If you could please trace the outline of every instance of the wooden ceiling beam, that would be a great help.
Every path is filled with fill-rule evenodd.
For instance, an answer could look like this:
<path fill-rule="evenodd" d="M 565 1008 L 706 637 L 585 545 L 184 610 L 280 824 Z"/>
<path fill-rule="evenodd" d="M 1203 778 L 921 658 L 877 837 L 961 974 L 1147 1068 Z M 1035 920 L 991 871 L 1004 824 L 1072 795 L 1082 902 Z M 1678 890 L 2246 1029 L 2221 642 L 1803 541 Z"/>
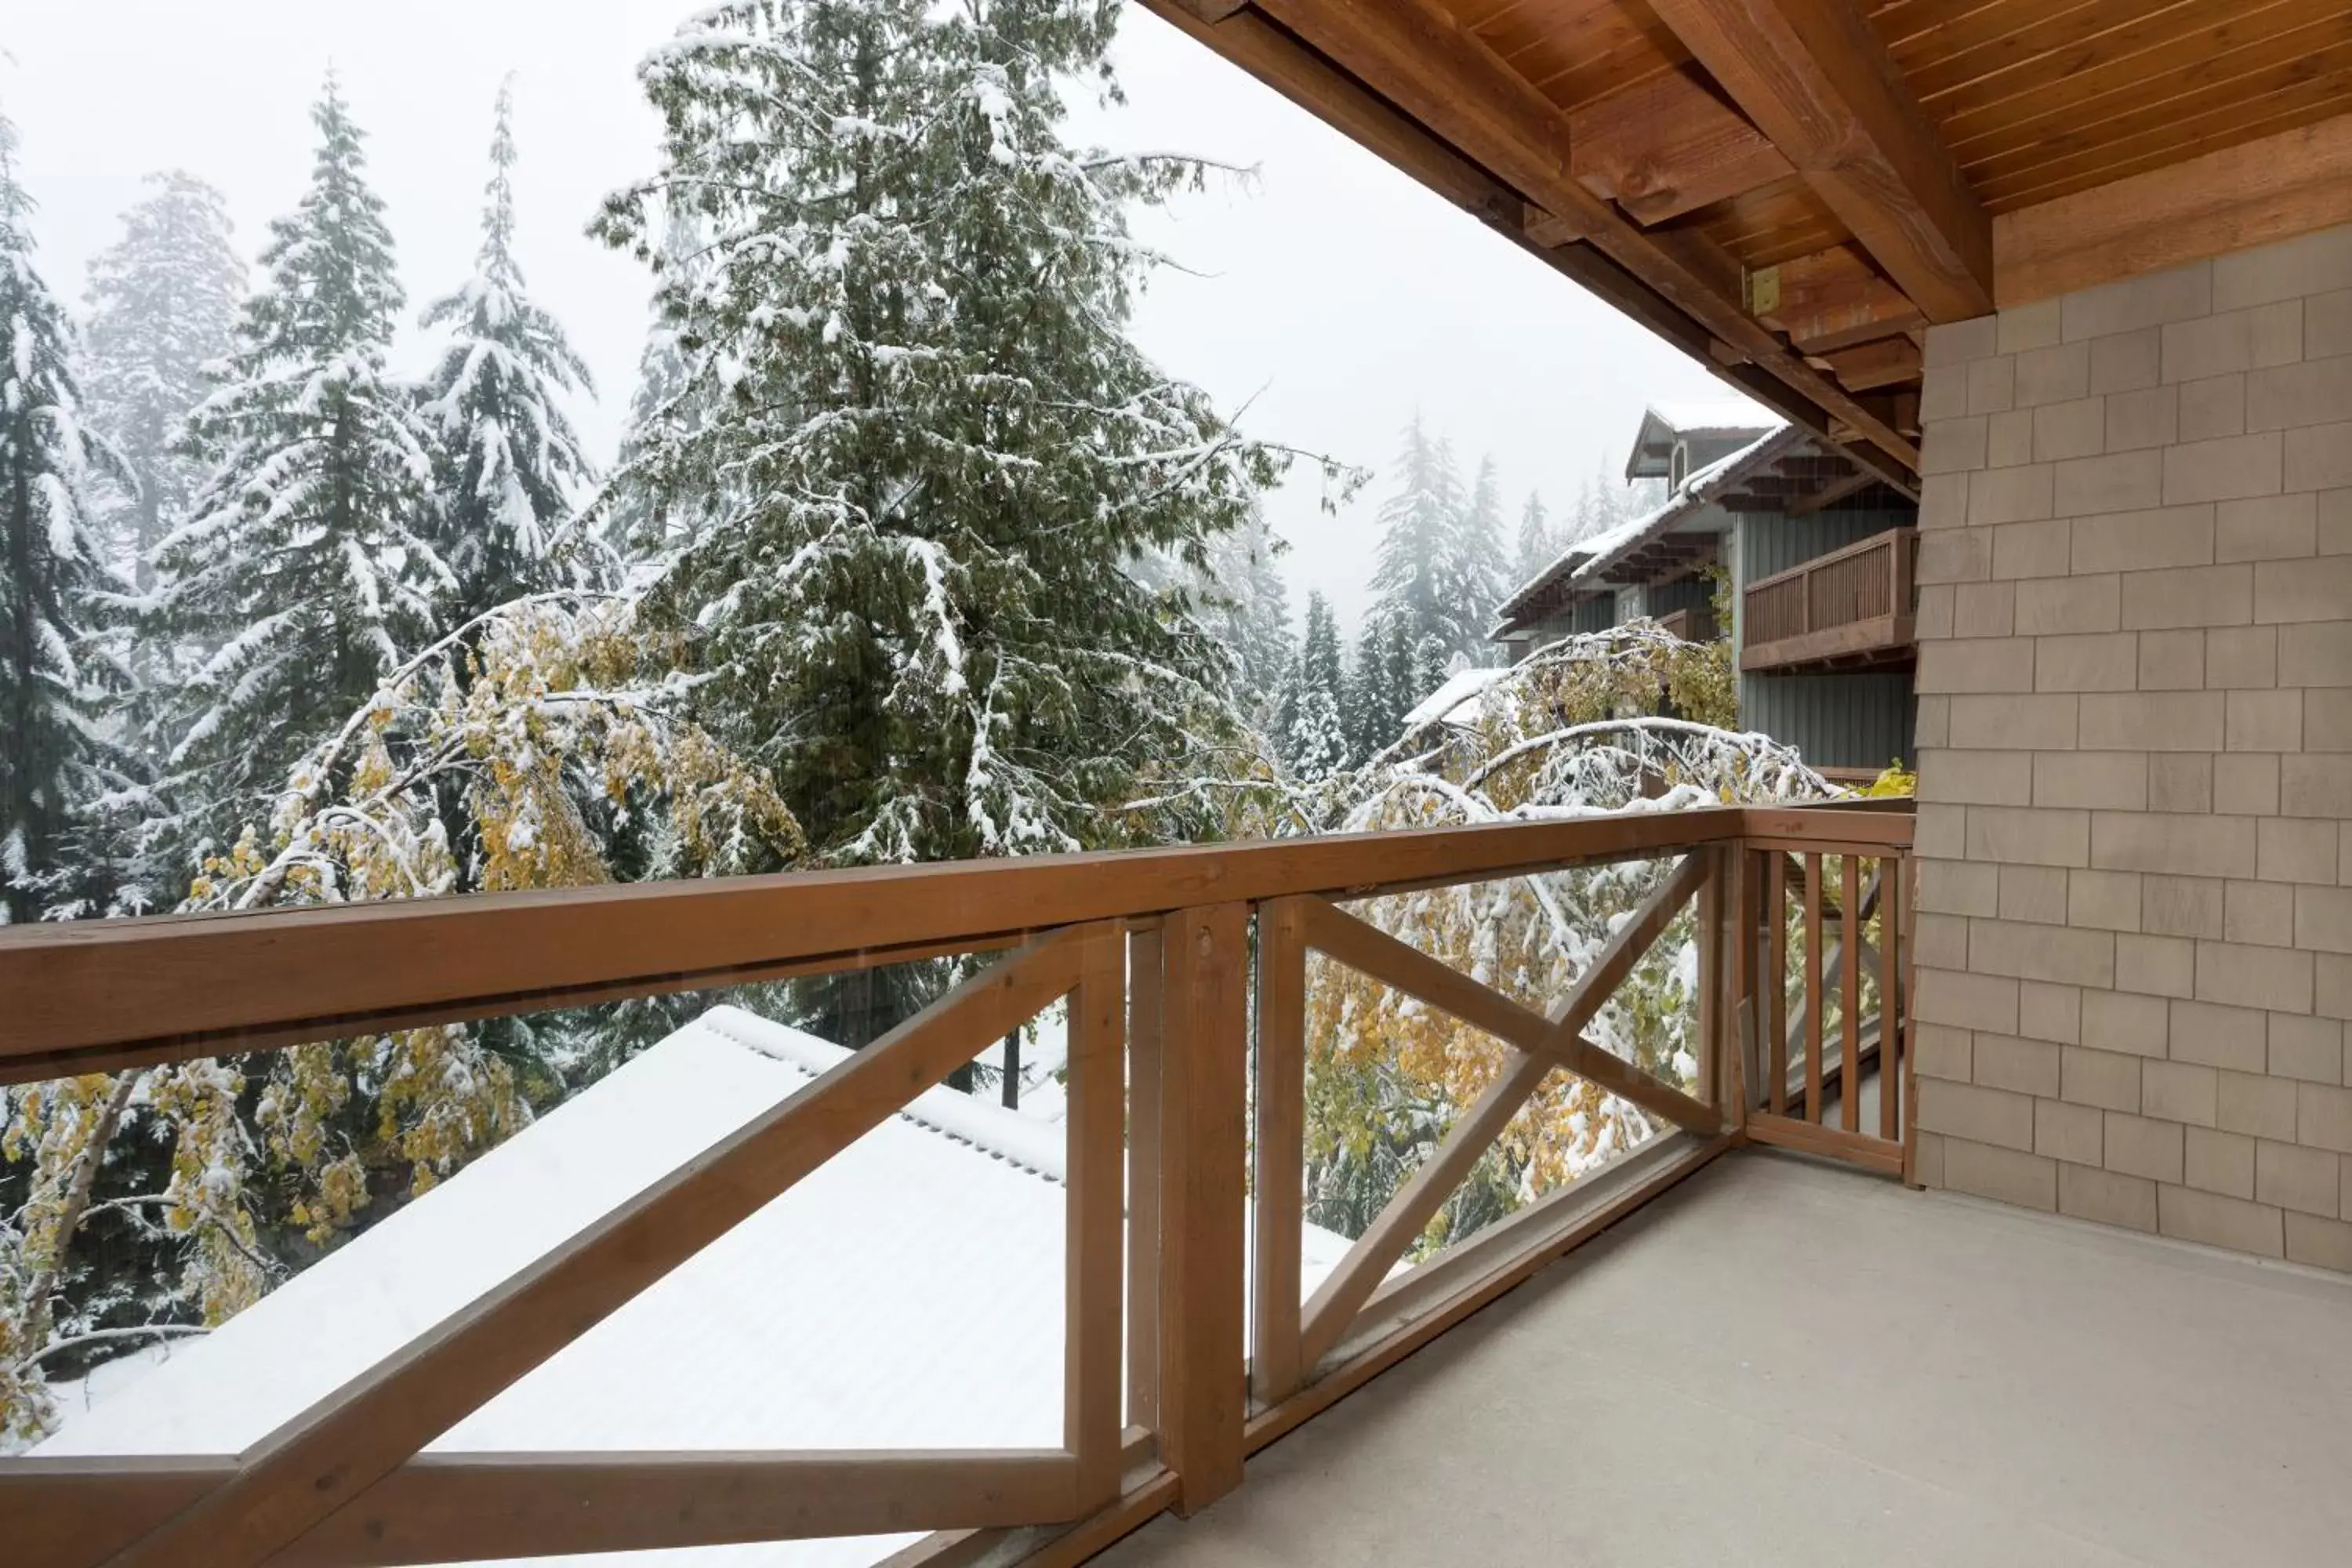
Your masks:
<path fill-rule="evenodd" d="M 1256 6 L 1442 141 L 1577 232 L 1698 324 L 1885 451 L 1902 468 L 1916 472 L 1916 444 L 1780 344 L 1721 289 L 1578 182 L 1570 172 L 1572 142 L 1566 115 L 1433 0 L 1257 0 Z M 1213 47 L 1224 32 L 1255 15 L 1246 11 L 1207 29 Z"/>
<path fill-rule="evenodd" d="M 1920 348 L 1907 337 L 1895 336 L 1850 349 L 1833 352 L 1826 356 L 1831 370 L 1849 390 L 1860 392 L 1884 386 L 1919 381 L 1923 370 Z"/>
<path fill-rule="evenodd" d="M 1823 355 L 1923 327 L 1927 319 L 1900 290 L 1882 278 L 1854 247 L 1842 246 L 1758 270 L 1748 281 L 1759 321 L 1786 334 L 1801 353 Z"/>
<path fill-rule="evenodd" d="M 2002 306 L 2014 306 L 2352 222 L 2352 115 L 2343 115 L 2004 215 L 1993 221 L 1997 294 Z"/>
<path fill-rule="evenodd" d="M 1650 0 L 1652 8 L 1757 125 L 1779 146 L 1822 199 L 1930 321 L 1951 321 L 1982 315 L 1993 309 L 1994 278 L 1991 223 L 1854 0 Z"/>
<path fill-rule="evenodd" d="M 1748 120 L 1682 70 L 1667 70 L 1569 110 L 1570 172 L 1591 194 L 1616 204 L 1643 225 L 1651 225 L 1784 179 L 1795 172 L 1784 154 Z"/>

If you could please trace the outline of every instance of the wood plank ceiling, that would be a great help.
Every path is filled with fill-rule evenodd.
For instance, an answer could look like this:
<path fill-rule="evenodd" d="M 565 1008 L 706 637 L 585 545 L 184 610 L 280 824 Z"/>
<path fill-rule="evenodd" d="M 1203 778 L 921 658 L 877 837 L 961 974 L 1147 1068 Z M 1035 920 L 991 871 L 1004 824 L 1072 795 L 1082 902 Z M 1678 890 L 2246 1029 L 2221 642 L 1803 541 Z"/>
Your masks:
<path fill-rule="evenodd" d="M 1899 487 L 1915 482 L 1920 350 L 1925 326 L 2352 219 L 2352 0 L 1144 0 L 1150 7 L 1365 143 Z"/>

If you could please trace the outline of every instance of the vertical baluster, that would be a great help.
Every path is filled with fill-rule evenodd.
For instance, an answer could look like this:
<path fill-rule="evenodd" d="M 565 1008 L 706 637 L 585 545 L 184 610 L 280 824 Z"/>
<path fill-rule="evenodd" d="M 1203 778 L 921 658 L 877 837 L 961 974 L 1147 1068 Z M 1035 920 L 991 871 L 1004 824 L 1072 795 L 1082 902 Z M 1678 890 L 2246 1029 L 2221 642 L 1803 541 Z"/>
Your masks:
<path fill-rule="evenodd" d="M 1753 861 L 1743 845 L 1732 845 L 1720 851 L 1719 864 L 1729 876 L 1725 942 L 1731 966 L 1724 1019 L 1726 1052 L 1728 1063 L 1724 1099 L 1727 1124 L 1736 1130 L 1745 1126 L 1751 1100 L 1754 1072 L 1756 936 Z"/>
<path fill-rule="evenodd" d="M 1077 1458 L 1077 1512 L 1082 1516 L 1109 1504 L 1118 1495 L 1121 1475 L 1122 1238 L 1126 1219 L 1120 1169 L 1124 1154 L 1122 1014 L 1125 999 L 1121 932 L 1108 924 L 1086 942 L 1078 985 L 1069 996 L 1068 1105 L 1066 1141 L 1065 1447 Z"/>
<path fill-rule="evenodd" d="M 1129 939 L 1129 1247 L 1127 1333 L 1127 1422 L 1156 1430 L 1160 1425 L 1160 1214 L 1163 1000 L 1162 928 L 1156 923 L 1131 932 Z"/>
<path fill-rule="evenodd" d="M 1258 1037 L 1254 1163 L 1255 1247 L 1252 1391 L 1260 1404 L 1272 1405 L 1297 1390 L 1302 1379 L 1300 1343 L 1305 1068 L 1305 945 L 1298 900 L 1285 899 L 1259 907 Z"/>
<path fill-rule="evenodd" d="M 1843 1038 L 1841 1079 L 1842 1121 L 1845 1131 L 1860 1131 L 1862 1076 L 1861 1053 L 1860 984 L 1863 961 L 1860 942 L 1859 857 L 1850 854 L 1841 857 L 1842 876 L 1841 889 L 1841 968 Z"/>
<path fill-rule="evenodd" d="M 1880 1138 L 1892 1142 L 1898 1137 L 1902 1044 L 1900 1023 L 1901 1009 L 1897 973 L 1902 920 L 1900 910 L 1904 863 L 1892 854 L 1880 858 L 1879 1035 Z"/>
<path fill-rule="evenodd" d="M 1769 1040 L 1769 1110 L 1775 1116 L 1787 1114 L 1787 1082 L 1789 1068 L 1787 916 L 1787 853 L 1777 847 L 1769 851 L 1768 906 Z"/>
<path fill-rule="evenodd" d="M 1722 921 L 1725 859 L 1712 849 L 1696 851 L 1707 859 L 1707 873 L 1698 890 L 1696 913 L 1698 968 L 1697 1028 L 1699 1039 L 1697 1081 L 1694 1088 L 1695 1097 L 1721 1111 L 1728 1110 L 1722 1098 L 1722 1024 L 1723 947 L 1720 940 Z"/>
<path fill-rule="evenodd" d="M 1822 928 L 1822 857 L 1817 852 L 1809 852 L 1804 858 L 1805 965 L 1802 998 L 1806 1026 L 1806 1120 L 1817 1122 L 1823 1121 Z"/>

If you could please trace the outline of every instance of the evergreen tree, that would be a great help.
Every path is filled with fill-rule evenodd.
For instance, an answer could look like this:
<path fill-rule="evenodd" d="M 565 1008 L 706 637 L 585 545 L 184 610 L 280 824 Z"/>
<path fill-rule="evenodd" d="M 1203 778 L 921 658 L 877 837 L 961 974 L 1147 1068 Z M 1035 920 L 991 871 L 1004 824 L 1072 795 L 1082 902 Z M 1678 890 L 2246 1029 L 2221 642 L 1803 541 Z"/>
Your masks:
<path fill-rule="evenodd" d="M 1310 594 L 1289 704 L 1281 736 L 1285 759 L 1296 777 L 1311 781 L 1328 777 L 1349 766 L 1355 750 L 1343 716 L 1341 696 L 1344 683 L 1341 647 L 1335 617 L 1322 594 Z"/>
<path fill-rule="evenodd" d="M 661 553 L 649 608 L 691 637 L 708 721 L 769 767 L 819 856 L 842 864 L 1068 849 L 1117 840 L 1118 820 L 1102 810 L 1190 746 L 1223 698 L 1228 671 L 1186 583 L 1150 586 L 1132 563 L 1155 555 L 1207 574 L 1210 543 L 1246 524 L 1280 455 L 1230 430 L 1200 391 L 1161 374 L 1126 337 L 1131 300 L 1151 260 L 1129 237 L 1125 213 L 1198 181 L 1198 165 L 1178 157 L 1115 157 L 1065 143 L 1063 83 L 1082 75 L 1104 82 L 1119 7 L 1108 0 L 1015 0 L 952 10 L 918 0 L 746 0 L 716 7 L 649 56 L 641 76 L 665 122 L 664 172 L 609 201 L 597 232 L 654 261 L 674 217 L 712 237 L 696 268 L 659 270 L 660 307 L 687 360 L 686 398 L 708 397 L 709 419 L 644 429 L 622 478 L 686 536 L 646 541 Z M 815 1023 L 855 1043 L 914 1001 L 898 996 L 830 1005 Z"/>
<path fill-rule="evenodd" d="M 453 325 L 453 337 L 425 384 L 422 412 L 434 437 L 434 535 L 457 584 L 445 623 L 457 625 L 525 594 L 563 586 L 588 563 L 562 560 L 559 539 L 574 509 L 574 491 L 593 481 L 592 469 L 561 406 L 562 395 L 576 387 L 593 389 L 589 374 L 553 318 L 526 297 L 522 274 L 513 254 L 511 83 L 499 89 L 490 153 L 492 168 L 475 275 L 457 291 L 435 302 L 424 314 L 424 326 Z"/>
<path fill-rule="evenodd" d="M 682 342 L 684 323 L 668 319 L 664 310 L 691 297 L 691 288 L 667 286 L 673 278 L 682 282 L 698 268 L 703 247 L 694 223 L 674 206 L 666 213 L 661 244 L 648 258 L 662 284 L 654 300 L 655 317 L 643 349 L 614 481 L 600 499 L 594 516 L 605 549 L 622 559 L 637 561 L 657 556 L 709 524 L 681 519 L 675 526 L 666 521 L 667 512 L 690 505 L 705 512 L 714 510 L 722 488 L 712 476 L 701 487 L 670 497 L 667 510 L 647 484 L 641 461 L 651 450 L 688 438 L 709 421 L 718 399 L 716 384 L 708 378 L 695 383 Z"/>
<path fill-rule="evenodd" d="M 1447 648 L 1435 634 L 1423 636 L 1412 650 L 1411 679 L 1406 697 L 1407 710 L 1435 693 L 1449 678 L 1456 654 Z"/>
<path fill-rule="evenodd" d="M 1449 444 L 1430 437 L 1417 415 L 1405 433 L 1399 462 L 1399 488 L 1378 510 L 1381 534 L 1370 584 L 1375 594 L 1374 618 L 1398 623 L 1403 628 L 1408 648 L 1433 632 L 1447 642 L 1457 641 L 1465 619 L 1464 607 L 1455 603 L 1456 541 L 1461 532 L 1466 504 Z"/>
<path fill-rule="evenodd" d="M 1244 526 L 1213 542 L 1211 551 L 1212 571 L 1207 585 L 1209 604 L 1205 620 L 1232 658 L 1234 694 L 1249 721 L 1265 731 L 1280 722 L 1279 709 L 1292 693 L 1287 689 L 1294 661 L 1286 585 L 1275 561 L 1282 543 L 1266 524 L 1261 511 L 1254 511 Z"/>
<path fill-rule="evenodd" d="M 119 456 L 80 421 L 71 324 L 34 267 L 30 198 L 16 179 L 15 127 L 0 117 L 0 921 L 32 920 L 83 895 L 77 836 L 100 796 L 121 784 L 100 734 L 100 688 L 111 664 L 95 634 L 102 598 L 111 588 L 92 492 L 92 479 L 106 475 L 131 483 Z"/>
<path fill-rule="evenodd" d="M 1580 494 L 1577 508 L 1562 546 L 1597 536 L 1664 503 L 1664 480 L 1642 481 L 1630 486 L 1611 473 L 1604 458 L 1593 475 L 1588 478 Z"/>
<path fill-rule="evenodd" d="M 188 520 L 162 542 L 147 636 L 183 639 L 196 654 L 163 704 L 173 834 L 186 846 L 230 834 L 274 798 L 294 760 L 372 699 L 403 646 L 428 624 L 435 596 L 457 585 L 423 529 L 422 504 L 430 465 L 408 395 L 384 371 L 384 353 L 402 300 L 381 201 L 364 183 L 362 138 L 331 77 L 312 115 L 320 138 L 310 184 L 296 213 L 272 222 L 265 285 L 247 303 L 225 382 L 190 417 L 191 451 L 209 466 Z"/>
<path fill-rule="evenodd" d="M 1452 636 L 1436 632 L 1449 659 L 1457 655 L 1474 665 L 1490 662 L 1498 651 L 1489 637 L 1497 608 L 1507 592 L 1499 483 L 1492 457 L 1483 458 L 1469 500 L 1447 538 L 1443 564 L 1446 604 L 1452 610 Z"/>
<path fill-rule="evenodd" d="M 92 260 L 87 296 L 91 310 L 85 341 L 89 420 L 121 451 L 136 481 L 136 494 L 121 498 L 121 555 L 142 559 L 168 530 L 184 520 L 203 471 L 176 444 L 182 423 L 208 392 L 205 368 L 230 353 L 246 279 L 246 265 L 234 250 L 224 197 L 214 187 L 183 171 L 148 175 L 155 193 L 123 216 L 123 237 Z"/>
<path fill-rule="evenodd" d="M 1352 752 L 1357 758 L 1370 758 L 1396 742 L 1401 736 L 1404 718 L 1415 700 L 1408 692 L 1412 681 L 1412 641 L 1409 626 L 1401 619 L 1376 616 L 1369 619 L 1358 641 L 1345 710 Z"/>
<path fill-rule="evenodd" d="M 1513 570 L 1517 584 L 1525 584 L 1554 563 L 1560 552 L 1560 544 L 1549 523 L 1549 515 L 1538 493 L 1531 491 L 1522 510 L 1516 542 L 1516 553 Z"/>

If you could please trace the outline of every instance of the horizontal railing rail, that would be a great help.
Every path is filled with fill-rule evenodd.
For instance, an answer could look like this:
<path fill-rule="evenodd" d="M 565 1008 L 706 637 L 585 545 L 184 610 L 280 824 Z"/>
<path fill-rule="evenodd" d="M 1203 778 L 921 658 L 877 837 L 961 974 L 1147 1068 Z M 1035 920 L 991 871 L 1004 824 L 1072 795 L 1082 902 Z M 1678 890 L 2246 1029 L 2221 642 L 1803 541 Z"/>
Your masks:
<path fill-rule="evenodd" d="M 1498 877 L 1539 868 L 1649 855 L 1739 837 L 1748 815 L 1725 809 L 1019 858 L 528 891 L 232 913 L 0 927 L 0 1081 L 90 1070 L 131 1060 L 184 1058 L 871 965 L 1014 944 L 1029 933 L 1091 921 L 1142 918 L 1213 903 Z M 266 985 L 223 985 L 226 975 L 268 981 Z"/>
<path fill-rule="evenodd" d="M 0 1531 L 12 1568 L 389 1564 L 918 1530 L 940 1531 L 893 1563 L 1073 1562 L 1168 1506 L 1189 1513 L 1240 1484 L 1243 1458 L 1751 1134 L 1885 1171 L 1907 1097 L 1883 1092 L 1875 1134 L 1856 1121 L 1860 1084 L 1906 1067 L 1899 1002 L 1864 1017 L 1858 976 L 1896 998 L 1912 819 L 1891 810 L 1722 808 L 1410 833 L 0 931 L 0 1068 L 15 1079 L 340 1037 L 363 1030 L 941 955 L 1003 952 L 951 993 L 237 1454 L 0 1460 Z M 1053 1449 L 426 1454 L 435 1439 L 1044 1007 L 1069 1009 L 1064 1442 Z M 1301 1269 L 1309 954 L 1502 1041 L 1503 1068 L 1310 1297 Z M 1674 862 L 1554 1005 L 1540 1013 L 1340 906 L 1376 896 L 1630 861 Z M 1398 1272 L 1438 1208 L 1551 1072 L 1570 1073 L 1634 1108 L 1660 1131 L 1634 1152 Z M 1672 1083 L 1597 1044 L 1594 1022 L 1668 930 L 1696 933 L 1696 1072 Z M 1841 996 L 1839 1057 L 1812 1048 L 1792 1096 L 1780 1029 L 1787 887 L 1804 890 L 1798 1033 L 1815 1041 Z M 1831 1085 L 1845 1108 L 1838 1125 L 1822 1119 Z"/>

